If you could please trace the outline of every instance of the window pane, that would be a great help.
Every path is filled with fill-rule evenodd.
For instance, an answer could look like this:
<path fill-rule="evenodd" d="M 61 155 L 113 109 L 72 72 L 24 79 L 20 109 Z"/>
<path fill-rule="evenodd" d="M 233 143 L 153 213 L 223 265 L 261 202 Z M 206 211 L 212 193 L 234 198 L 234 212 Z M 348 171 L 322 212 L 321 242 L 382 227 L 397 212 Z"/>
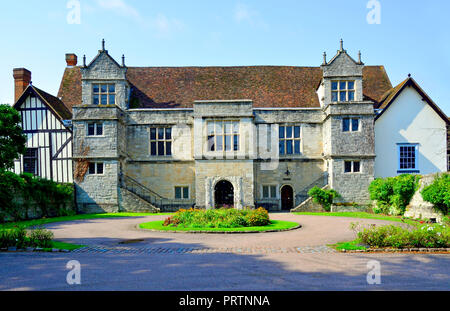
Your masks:
<path fill-rule="evenodd" d="M 337 102 L 338 100 L 338 92 L 332 92 L 332 100 L 333 102 Z"/>
<path fill-rule="evenodd" d="M 293 144 L 292 140 L 287 140 L 286 143 L 286 153 L 289 154 L 293 154 Z"/>
<path fill-rule="evenodd" d="M 158 139 L 164 139 L 164 128 L 158 128 Z"/>
<path fill-rule="evenodd" d="M 294 138 L 300 138 L 300 126 L 295 126 L 294 129 Z"/>
<path fill-rule="evenodd" d="M 115 103 L 115 95 L 109 95 L 109 105 L 114 105 Z"/>
<path fill-rule="evenodd" d="M 279 129 L 279 138 L 284 138 L 285 136 L 285 128 L 284 126 L 280 126 Z"/>
<path fill-rule="evenodd" d="M 276 186 L 271 186 L 270 189 L 271 189 L 270 194 L 271 198 L 276 198 Z"/>
<path fill-rule="evenodd" d="M 157 155 L 157 151 L 156 142 L 151 142 L 151 154 L 152 156 L 156 156 Z"/>
<path fill-rule="evenodd" d="M 225 138 L 225 150 L 227 151 L 231 151 L 232 149 L 231 141 L 231 137 L 230 135 L 226 135 Z"/>
<path fill-rule="evenodd" d="M 171 128 L 166 128 L 165 131 L 165 138 L 166 140 L 170 140 L 171 138 Z"/>
<path fill-rule="evenodd" d="M 352 131 L 358 131 L 359 129 L 359 119 L 352 119 Z"/>
<path fill-rule="evenodd" d="M 223 132 L 222 122 L 216 122 L 216 126 L 215 128 L 216 134 L 222 134 Z"/>
<path fill-rule="evenodd" d="M 346 82 L 344 81 L 345 82 L 340 82 L 340 90 L 346 90 Z"/>
<path fill-rule="evenodd" d="M 292 126 L 288 126 L 287 128 L 286 126 L 286 138 L 292 138 L 293 131 L 291 130 L 293 130 Z"/>
<path fill-rule="evenodd" d="M 223 149 L 223 136 L 221 135 L 217 135 L 216 138 L 216 151 L 222 151 Z"/>
<path fill-rule="evenodd" d="M 234 135 L 234 151 L 238 151 L 239 149 L 239 137 L 238 135 Z"/>
<path fill-rule="evenodd" d="M 99 96 L 98 95 L 94 95 L 93 98 L 93 105 L 99 105 Z"/>
<path fill-rule="evenodd" d="M 97 174 L 103 174 L 103 163 L 97 163 Z"/>
<path fill-rule="evenodd" d="M 107 95 L 101 95 L 101 103 L 99 104 L 103 105 L 107 105 Z"/>
<path fill-rule="evenodd" d="M 338 83 L 336 82 L 332 82 L 331 85 L 332 90 L 337 90 L 338 88 Z"/>
<path fill-rule="evenodd" d="M 170 156 L 171 154 L 172 156 L 171 145 L 173 143 L 169 142 L 166 142 L 166 155 Z"/>
<path fill-rule="evenodd" d="M 348 98 L 349 96 L 348 100 L 350 101 L 354 101 L 354 91 L 350 91 L 349 93 L 348 91 Z"/>
<path fill-rule="evenodd" d="M 92 136 L 95 135 L 95 125 L 93 124 L 88 124 L 88 136 Z"/>
<path fill-rule="evenodd" d="M 94 163 L 89 163 L 89 174 L 95 174 L 96 168 L 96 164 Z"/>
<path fill-rule="evenodd" d="M 300 154 L 300 142 L 299 140 L 295 140 L 294 145 L 294 153 L 296 154 Z"/>
<path fill-rule="evenodd" d="M 225 132 L 226 134 L 230 134 L 232 131 L 232 123 L 230 122 L 226 122 L 225 124 L 224 122 Z"/>
<path fill-rule="evenodd" d="M 353 161 L 353 172 L 360 172 L 360 163 L 359 161 L 355 161 L 354 163 Z"/>
<path fill-rule="evenodd" d="M 98 123 L 97 125 L 96 123 L 97 132 L 96 130 L 96 135 L 100 135 L 99 136 L 103 135 L 103 125 L 102 123 Z"/>
<path fill-rule="evenodd" d="M 101 85 L 101 93 L 106 93 L 107 91 L 107 85 Z"/>
<path fill-rule="evenodd" d="M 184 187 L 183 190 L 183 197 L 184 199 L 188 199 L 189 197 L 189 189 L 188 187 Z"/>
<path fill-rule="evenodd" d="M 115 93 L 115 85 L 114 84 L 110 84 L 109 87 L 109 93 Z"/>
<path fill-rule="evenodd" d="M 181 187 L 175 187 L 175 198 L 177 199 L 181 199 Z"/>
<path fill-rule="evenodd" d="M 349 90 L 353 90 L 354 88 L 354 81 L 349 81 L 348 84 L 348 88 Z"/>
<path fill-rule="evenodd" d="M 350 130 L 350 119 L 348 118 L 344 118 L 343 121 L 343 131 L 346 132 Z"/>
<path fill-rule="evenodd" d="M 263 186 L 263 198 L 268 198 L 269 196 L 269 187 L 267 186 Z"/>
<path fill-rule="evenodd" d="M 158 154 L 159 156 L 163 156 L 164 154 L 164 142 L 158 142 Z"/>
<path fill-rule="evenodd" d="M 285 153 L 285 145 L 284 141 L 280 141 L 279 144 L 279 153 L 280 155 L 284 155 Z"/>
<path fill-rule="evenodd" d="M 156 128 L 151 128 L 150 131 L 150 139 L 152 140 L 156 140 Z"/>
<path fill-rule="evenodd" d="M 233 132 L 234 134 L 238 134 L 239 132 L 239 122 L 233 122 Z"/>
<path fill-rule="evenodd" d="M 99 85 L 98 84 L 94 84 L 93 87 L 93 91 L 94 93 L 98 93 L 99 91 Z"/>
<path fill-rule="evenodd" d="M 345 173 L 351 172 L 352 166 L 352 162 L 350 161 L 345 161 Z"/>
<path fill-rule="evenodd" d="M 340 101 L 346 101 L 346 92 L 344 91 L 345 92 L 340 92 Z"/>
<path fill-rule="evenodd" d="M 207 125 L 207 131 L 208 135 L 213 134 L 214 134 L 214 124 L 215 126 L 214 122 L 208 122 Z"/>
<path fill-rule="evenodd" d="M 211 151 L 215 151 L 214 138 L 216 138 L 212 135 L 210 136 L 208 136 L 208 150 Z"/>

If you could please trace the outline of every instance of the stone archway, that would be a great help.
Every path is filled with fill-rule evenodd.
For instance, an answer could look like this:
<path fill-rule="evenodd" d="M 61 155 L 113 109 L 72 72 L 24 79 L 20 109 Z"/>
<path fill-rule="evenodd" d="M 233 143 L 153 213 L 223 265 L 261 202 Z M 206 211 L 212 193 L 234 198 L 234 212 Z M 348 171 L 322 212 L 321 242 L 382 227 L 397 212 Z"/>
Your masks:
<path fill-rule="evenodd" d="M 205 180 L 205 204 L 206 208 L 213 208 L 216 206 L 215 199 L 215 186 L 221 181 L 226 181 L 232 184 L 234 195 L 234 204 L 231 204 L 237 209 L 241 209 L 243 206 L 242 200 L 243 196 L 242 191 L 242 177 L 238 176 L 226 176 L 228 177 L 220 176 L 213 177 L 207 177 Z"/>
<path fill-rule="evenodd" d="M 281 189 L 281 209 L 286 211 L 287 210 L 291 210 L 294 206 L 294 193 L 293 188 L 289 185 L 284 185 Z"/>
<path fill-rule="evenodd" d="M 234 206 L 234 188 L 231 182 L 230 182 L 226 180 L 222 180 L 218 182 L 217 182 L 214 188 L 214 196 L 215 208 L 219 208 L 225 206 L 230 207 Z"/>

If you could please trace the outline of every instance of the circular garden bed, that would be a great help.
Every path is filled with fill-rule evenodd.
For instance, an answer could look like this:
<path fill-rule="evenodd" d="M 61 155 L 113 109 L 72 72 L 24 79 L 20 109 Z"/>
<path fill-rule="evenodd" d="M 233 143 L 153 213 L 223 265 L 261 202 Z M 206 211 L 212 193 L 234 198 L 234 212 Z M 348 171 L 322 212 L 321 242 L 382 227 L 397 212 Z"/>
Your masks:
<path fill-rule="evenodd" d="M 217 209 L 203 210 L 197 209 L 181 210 L 163 221 L 154 221 L 140 224 L 139 228 L 153 231 L 195 233 L 255 233 L 284 231 L 296 229 L 301 227 L 298 223 L 278 220 L 270 220 L 268 213 L 265 209 L 261 208 L 257 209 L 241 209 L 243 210 L 221 208 L 223 209 Z"/>

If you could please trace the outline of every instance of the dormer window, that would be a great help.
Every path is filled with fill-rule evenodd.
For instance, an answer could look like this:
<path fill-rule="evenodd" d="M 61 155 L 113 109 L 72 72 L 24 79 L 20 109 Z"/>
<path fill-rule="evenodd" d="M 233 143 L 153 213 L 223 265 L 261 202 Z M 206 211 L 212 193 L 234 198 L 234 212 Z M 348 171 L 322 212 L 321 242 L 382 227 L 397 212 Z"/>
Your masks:
<path fill-rule="evenodd" d="M 114 105 L 115 103 L 115 84 L 93 84 L 93 105 Z"/>
<path fill-rule="evenodd" d="M 355 81 L 332 81 L 331 84 L 332 98 L 332 102 L 343 102 L 354 101 L 355 99 Z"/>

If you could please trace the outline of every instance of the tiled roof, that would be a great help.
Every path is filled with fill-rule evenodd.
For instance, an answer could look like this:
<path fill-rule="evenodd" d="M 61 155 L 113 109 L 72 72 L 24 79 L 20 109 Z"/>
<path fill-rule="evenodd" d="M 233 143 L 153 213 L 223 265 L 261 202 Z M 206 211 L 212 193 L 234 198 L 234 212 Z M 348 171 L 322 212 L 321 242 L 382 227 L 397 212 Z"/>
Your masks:
<path fill-rule="evenodd" d="M 64 103 L 58 98 L 40 89 L 35 86 L 30 84 L 25 90 L 21 96 L 14 105 L 15 108 L 18 109 L 29 95 L 30 93 L 34 93 L 40 97 L 59 117 L 62 120 L 68 120 L 72 119 L 72 114 L 68 107 L 66 107 Z"/>
<path fill-rule="evenodd" d="M 33 89 L 45 100 L 47 104 L 53 108 L 58 115 L 63 119 L 61 120 L 68 120 L 72 119 L 72 114 L 71 112 L 64 104 L 60 99 L 34 86 L 33 85 Z"/>
<path fill-rule="evenodd" d="M 268 108 L 273 107 L 285 108 L 290 107 L 320 107 L 316 91 L 322 79 L 322 69 L 318 67 L 268 66 L 243 66 L 241 67 L 128 67 L 127 78 L 132 87 L 132 92 L 130 106 L 138 108 L 190 108 L 195 100 L 223 100 L 246 99 L 253 100 L 254 107 Z M 363 71 L 364 96 L 376 102 L 381 100 L 383 94 L 392 88 L 391 84 L 383 66 L 366 66 Z M 65 70 L 58 95 L 68 108 L 81 103 L 81 76 L 80 67 L 72 67 Z"/>

